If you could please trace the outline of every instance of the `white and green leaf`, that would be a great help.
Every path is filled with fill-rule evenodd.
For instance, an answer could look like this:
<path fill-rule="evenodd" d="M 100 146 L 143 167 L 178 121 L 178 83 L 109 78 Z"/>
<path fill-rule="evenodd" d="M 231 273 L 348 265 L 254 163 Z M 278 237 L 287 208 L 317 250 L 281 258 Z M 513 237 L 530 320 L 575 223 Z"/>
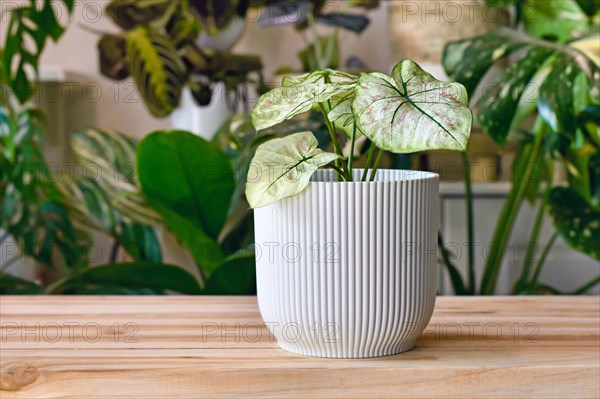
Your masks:
<path fill-rule="evenodd" d="M 252 113 L 253 126 L 258 130 L 266 129 L 317 107 L 319 103 L 324 103 L 335 97 L 353 90 L 357 80 L 356 76 L 341 72 L 330 70 L 318 70 L 311 73 L 297 76 L 290 76 L 283 79 L 282 86 L 265 93 L 259 100 Z"/>
<path fill-rule="evenodd" d="M 246 196 L 251 208 L 258 208 L 295 195 L 301 193 L 308 185 L 311 177 L 318 168 L 334 161 L 340 157 L 339 155 L 325 152 L 318 148 L 318 141 L 310 131 L 296 133 L 282 138 L 271 140 L 259 146 L 251 164 L 246 185 Z"/>
<path fill-rule="evenodd" d="M 407 153 L 433 149 L 466 150 L 472 123 L 472 115 L 467 106 L 468 100 L 466 89 L 459 83 L 441 82 L 423 70 L 415 63 L 406 59 L 394 67 L 391 77 L 380 73 L 362 74 L 356 86 L 356 93 L 352 108 L 358 129 L 378 147 L 396 153 Z"/>

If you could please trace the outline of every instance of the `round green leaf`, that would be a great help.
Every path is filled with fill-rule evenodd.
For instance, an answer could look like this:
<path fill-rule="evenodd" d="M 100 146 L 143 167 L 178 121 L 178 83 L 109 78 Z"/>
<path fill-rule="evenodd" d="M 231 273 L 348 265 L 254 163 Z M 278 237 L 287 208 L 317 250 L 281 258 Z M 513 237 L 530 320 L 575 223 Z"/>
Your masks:
<path fill-rule="evenodd" d="M 396 153 L 407 153 L 433 149 L 466 150 L 472 123 L 472 115 L 467 106 L 468 98 L 465 88 L 460 84 L 439 81 L 410 60 L 405 60 L 394 67 L 391 77 L 380 73 L 362 74 L 357 84 L 355 97 L 352 107 L 357 125 L 361 132 L 380 148 Z"/>

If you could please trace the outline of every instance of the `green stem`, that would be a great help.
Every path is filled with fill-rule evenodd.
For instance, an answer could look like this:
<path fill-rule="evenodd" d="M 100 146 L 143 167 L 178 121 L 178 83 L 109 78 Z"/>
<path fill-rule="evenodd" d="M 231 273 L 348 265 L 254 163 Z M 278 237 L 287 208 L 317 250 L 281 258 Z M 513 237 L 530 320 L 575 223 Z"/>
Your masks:
<path fill-rule="evenodd" d="M 347 165 L 347 169 L 350 176 L 352 176 L 353 160 L 354 156 L 355 142 L 356 129 L 356 125 L 354 125 L 351 136 L 350 150 L 349 151 Z"/>
<path fill-rule="evenodd" d="M 374 181 L 382 156 L 384 151 L 381 149 L 379 149 L 377 157 L 376 157 L 374 165 L 371 171 L 370 177 L 369 181 Z"/>
<path fill-rule="evenodd" d="M 362 176 L 361 181 L 366 181 L 368 173 L 369 168 L 371 163 L 375 146 L 373 143 L 370 143 L 370 146 L 367 154 L 367 158 L 363 172 Z"/>
<path fill-rule="evenodd" d="M 319 103 L 319 106 L 331 138 L 335 153 L 343 157 L 343 153 L 340 146 L 335 129 L 327 116 L 327 111 L 323 103 Z M 347 171 L 343 169 L 345 168 L 345 164 L 338 159 L 334 162 L 336 166 L 344 171 L 341 176 L 338 176 L 338 178 L 344 177 L 346 180 L 351 179 L 351 175 L 349 178 Z"/>
<path fill-rule="evenodd" d="M 467 153 L 463 151 L 462 155 L 463 159 L 463 166 L 465 178 L 466 208 L 467 223 L 468 267 L 468 289 L 471 294 L 475 294 L 476 289 L 475 274 L 475 257 L 474 234 L 474 211 L 473 202 L 472 185 L 470 165 Z"/>
<path fill-rule="evenodd" d="M 537 266 L 530 284 L 532 286 L 536 285 L 540 274 L 547 257 L 554 244 L 557 237 L 558 237 L 558 233 L 554 232 L 553 236 L 550 239 L 546 245 L 543 251 Z"/>
<path fill-rule="evenodd" d="M 343 176 L 345 175 L 344 171 L 334 164 L 330 164 L 327 166 L 329 166 L 337 172 L 338 172 L 338 175 Z"/>
<path fill-rule="evenodd" d="M 541 150 L 542 139 L 545 131 L 545 126 L 542 119 L 538 117 L 534 129 L 536 133 L 535 140 L 526 165 L 524 176 L 515 180 L 508 197 L 504 204 L 497 222 L 492 240 L 489 254 L 485 264 L 481 287 L 481 293 L 484 295 L 493 295 L 500 270 L 501 263 L 503 259 L 510 234 L 514 225 L 515 220 L 527 188 Z"/>
<path fill-rule="evenodd" d="M 521 284 L 526 284 L 530 276 L 530 272 L 537 246 L 539 236 L 543 222 L 543 215 L 544 217 L 547 201 L 547 197 L 545 194 L 542 201 L 539 205 L 538 211 L 535 220 L 530 236 L 526 250 L 522 272 L 521 276 L 519 280 Z"/>
<path fill-rule="evenodd" d="M 578 288 L 571 293 L 574 295 L 579 295 L 583 294 L 595 286 L 599 284 L 600 284 L 600 275 L 598 275 L 598 276 L 589 281 Z"/>

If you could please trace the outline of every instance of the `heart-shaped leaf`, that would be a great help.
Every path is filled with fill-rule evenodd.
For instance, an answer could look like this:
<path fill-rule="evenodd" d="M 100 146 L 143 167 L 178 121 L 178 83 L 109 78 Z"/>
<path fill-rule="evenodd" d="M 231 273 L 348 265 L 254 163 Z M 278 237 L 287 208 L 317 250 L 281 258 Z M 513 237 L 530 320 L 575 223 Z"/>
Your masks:
<path fill-rule="evenodd" d="M 265 93 L 259 100 L 252 113 L 253 126 L 258 130 L 269 128 L 295 116 L 308 111 L 320 103 L 325 103 L 333 97 L 345 93 L 353 89 L 357 79 L 355 76 L 341 72 L 330 70 L 318 70 L 311 73 L 298 76 L 287 77 L 283 79 L 282 86 Z M 328 110 L 332 108 L 329 104 Z"/>
<path fill-rule="evenodd" d="M 318 141 L 311 132 L 305 131 L 281 138 L 271 140 L 259 146 L 251 164 L 246 185 L 246 196 L 251 207 L 255 208 L 267 205 L 287 197 L 293 196 L 303 191 L 307 186 L 313 173 L 320 167 L 340 158 L 339 155 L 325 152 L 318 148 Z"/>
<path fill-rule="evenodd" d="M 561 235 L 568 244 L 577 250 L 587 254 L 600 261 L 600 249 L 598 243 L 600 243 L 600 211 L 592 207 L 578 192 L 571 188 L 557 187 L 551 190 L 548 197 L 548 203 L 550 207 L 550 211 L 554 224 Z"/>
<path fill-rule="evenodd" d="M 415 63 L 406 59 L 394 67 L 391 77 L 380 73 L 362 74 L 357 84 L 355 97 L 352 107 L 357 125 L 361 132 L 380 148 L 396 153 L 407 153 L 425 150 L 442 149 L 465 151 L 471 131 L 472 115 L 467 106 L 468 98 L 465 87 L 458 83 L 441 82 L 423 70 Z"/>

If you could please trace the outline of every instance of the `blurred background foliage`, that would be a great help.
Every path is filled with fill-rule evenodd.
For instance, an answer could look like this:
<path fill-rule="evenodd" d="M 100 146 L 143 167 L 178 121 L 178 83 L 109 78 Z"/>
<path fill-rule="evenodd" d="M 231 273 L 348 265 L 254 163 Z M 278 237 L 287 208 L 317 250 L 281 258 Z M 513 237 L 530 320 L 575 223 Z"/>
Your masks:
<path fill-rule="evenodd" d="M 35 93 L 40 54 L 48 40 L 58 41 L 64 31 L 49 0 L 29 1 L 13 9 L 0 52 L 0 162 L 1 244 L 12 237 L 24 256 L 33 258 L 39 267 L 39 277 L 29 282 L 6 272 L 12 261 L 5 262 L 0 275 L 0 293 L 125 294 L 251 294 L 255 293 L 253 218 L 243 195 L 246 176 L 256 147 L 268 138 L 304 130 L 314 131 L 323 149 L 330 145 L 329 135 L 320 118 L 309 114 L 258 134 L 252 127 L 245 91 L 249 85 L 259 94 L 268 89 L 262 75 L 263 63 L 257 56 L 231 53 L 229 45 L 205 45 L 227 35 L 251 10 L 262 9 L 257 24 L 267 28 L 293 24 L 306 47 L 298 53 L 301 71 L 282 65 L 277 73 L 286 74 L 330 67 L 360 72 L 365 63 L 356 58 L 344 64 L 340 58 L 340 29 L 360 34 L 370 24 L 367 11 L 380 5 L 377 0 L 346 0 L 343 9 L 330 10 L 326 1 L 178 0 L 124 0 L 107 2 L 106 13 L 119 26 L 120 32 L 100 35 L 97 47 L 101 73 L 114 81 L 132 77 L 146 107 L 154 116 L 165 117 L 178 107 L 183 90 L 188 88 L 199 107 L 210 103 L 216 84 L 223 83 L 231 94 L 230 109 L 238 112 L 221 126 L 210 141 L 183 131 L 156 131 L 138 142 L 121 133 L 91 126 L 71 134 L 72 153 L 81 165 L 93 164 L 102 171 L 97 180 L 79 174 L 70 178 L 54 178 L 42 150 L 45 133 L 44 116 L 29 101 Z M 513 10 L 511 26 L 480 36 L 446 44 L 442 63 L 448 75 L 468 87 L 479 126 L 501 146 L 513 142 L 518 147 L 510 193 L 498 219 L 493 250 L 480 281 L 475 281 L 475 263 L 471 245 L 467 276 L 461 276 L 442 244 L 440 257 L 457 294 L 492 294 L 517 211 L 524 200 L 539 207 L 529 242 L 537 244 L 544 214 L 551 214 L 557 233 L 543 246 L 546 255 L 559 234 L 576 250 L 600 260 L 599 70 L 600 66 L 599 10 L 597 1 L 488 0 L 488 4 Z M 524 294 L 559 292 L 539 281 L 545 255 L 536 263 L 528 252 L 513 293 Z M 196 271 L 163 262 L 162 238 L 167 232 L 175 236 L 192 257 Z M 96 234 L 112 239 L 109 263 L 92 267 L 89 257 Z M 475 95 L 489 68 L 510 60 L 494 89 Z M 466 183 L 469 242 L 474 242 L 472 192 L 469 177 Z M 413 164 L 411 156 L 386 156 L 385 166 L 407 168 Z M 568 170 L 567 179 L 558 187 L 552 179 L 557 162 Z M 532 82 L 540 87 L 534 101 L 523 101 L 523 89 Z M 364 161 L 368 148 L 358 141 L 354 155 L 358 167 Z M 573 293 L 583 293 L 600 282 L 600 277 L 584 284 Z M 72 13 L 75 2 L 64 0 L 60 2 Z M 317 33 L 318 24 L 329 28 L 326 35 Z M 537 10 L 532 19 L 531 6 Z M 125 262 L 116 254 L 125 254 Z"/>

